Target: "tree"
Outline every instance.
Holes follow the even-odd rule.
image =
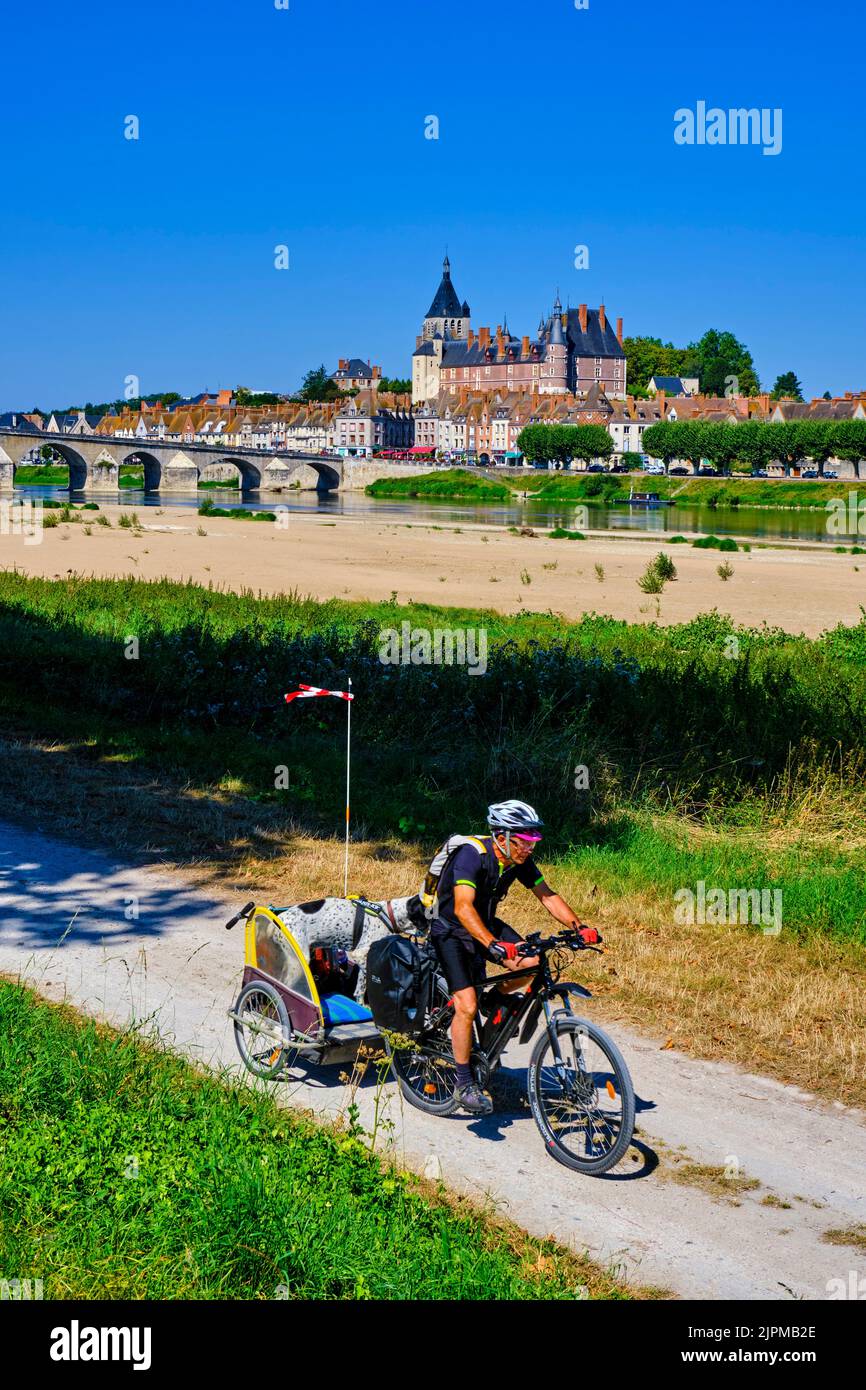
[[[283,402],[283,397],[275,393],[267,392],[255,393],[244,387],[238,386],[235,392],[235,396],[238,407],[247,408],[257,408],[278,405]]]
[[[825,464],[834,455],[834,441],[831,422],[824,420],[805,420],[798,423],[799,429],[799,441],[805,455],[817,465],[819,476],[823,476]]]
[[[328,373],[325,365],[321,364],[319,368],[310,370],[305,374],[301,388],[293,399],[305,402],[316,402],[331,401],[342,397],[345,393],[341,392]]]
[[[861,464],[866,458],[866,420],[833,421],[829,431],[833,446],[833,456],[841,460],[853,462],[856,479],[861,479]]]
[[[412,390],[412,383],[411,379],[399,378],[391,378],[381,377],[378,390],[390,392],[396,394],[410,394]]]
[[[679,456],[676,432],[678,422],[660,422],[645,429],[642,438],[643,450],[652,457],[661,459],[664,463],[666,472],[672,461]]]
[[[706,394],[722,396],[727,394],[756,395],[760,387],[751,352],[729,331],[710,329],[695,343],[690,343],[684,354],[684,363],[681,375],[698,377],[701,390]]]
[[[628,337],[622,342],[627,361],[626,383],[627,391],[645,393],[649,380],[655,375],[680,375],[685,354],[683,349],[678,349],[671,343],[662,343],[661,339],[650,337]]]
[[[522,428],[516,444],[528,461],[549,461],[564,462],[575,459],[586,461],[597,458],[607,458],[612,449],[612,440],[606,428],[600,425],[559,425],[531,424]]]
[[[770,394],[773,399],[778,399],[783,396],[790,397],[797,401],[803,401],[801,384],[794,371],[788,371],[778,376]]]

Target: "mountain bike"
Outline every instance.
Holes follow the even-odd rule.
[[[560,982],[561,971],[577,951],[599,949],[583,942],[573,929],[545,938],[533,933],[518,948],[519,956],[540,956],[536,966],[495,978],[479,994],[479,1008],[473,1023],[473,1044],[470,1061],[476,1082],[483,1090],[499,1065],[506,1046],[518,1033],[521,1044],[531,1040],[543,1011],[545,1026],[532,1052],[526,1077],[529,1106],[550,1155],[565,1166],[593,1177],[614,1168],[626,1152],[632,1139],[635,1113],[634,1091],[627,1066],[616,1044],[596,1025],[573,1014],[572,997],[592,998],[590,991],[575,982]],[[460,1108],[454,1096],[456,1073],[449,1032],[454,1010],[445,976],[437,971],[424,1031],[415,1039],[384,1040],[403,1096],[413,1105],[429,1114],[447,1116]],[[530,982],[520,1002],[511,1007],[492,996],[500,979],[513,980],[525,975]]]

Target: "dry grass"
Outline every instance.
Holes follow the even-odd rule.
[[[697,1187],[713,1198],[724,1200],[733,1205],[740,1205],[738,1198],[744,1192],[753,1191],[761,1186],[758,1179],[748,1177],[743,1174],[727,1175],[725,1168],[720,1165],[702,1164],[686,1161],[678,1155],[673,1155],[670,1166],[662,1165],[659,1170],[661,1176],[683,1185]]]
[[[823,1241],[835,1245],[849,1246],[866,1253],[866,1225],[859,1225],[845,1229],[832,1229],[825,1232],[822,1237]]]
[[[674,925],[670,901],[645,890],[613,895],[574,866],[550,874],[556,886],[584,919],[602,928],[607,955],[581,959],[575,972],[595,993],[594,1011],[612,1022],[623,1021],[658,1039],[659,1047],[673,1047],[698,1057],[731,1062],[832,1100],[866,1107],[866,973],[863,949],[816,937],[802,942],[757,933],[744,926]],[[284,903],[342,892],[342,847],[339,839],[317,839],[275,807],[244,800],[227,784],[209,787],[176,784],[138,772],[118,761],[103,760],[82,746],[23,739],[0,745],[0,813],[96,848],[103,845],[129,857],[176,866],[199,884]],[[370,840],[352,846],[350,889],[376,898],[409,894],[419,886],[430,847]],[[519,930],[537,929],[544,921],[533,898],[515,891],[508,901],[510,919]],[[847,838],[851,827],[842,824],[834,832]]]

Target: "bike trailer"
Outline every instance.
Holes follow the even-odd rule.
[[[292,1047],[309,1061],[322,1061],[329,1052],[380,1039],[371,1010],[355,1001],[350,988],[355,971],[335,960],[337,953],[327,949],[314,949],[309,964],[301,947],[279,914],[286,909],[250,903],[232,922],[246,916],[245,941],[245,964],[240,1000],[248,986],[260,982],[263,988],[277,992],[288,1016]],[[246,1017],[238,1017],[237,1008],[229,1013],[238,1027],[247,1022]]]

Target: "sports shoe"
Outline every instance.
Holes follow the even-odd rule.
[[[477,1084],[473,1081],[463,1087],[455,1086],[454,1097],[463,1110],[476,1115],[490,1115],[493,1111],[493,1101],[481,1091]]]

